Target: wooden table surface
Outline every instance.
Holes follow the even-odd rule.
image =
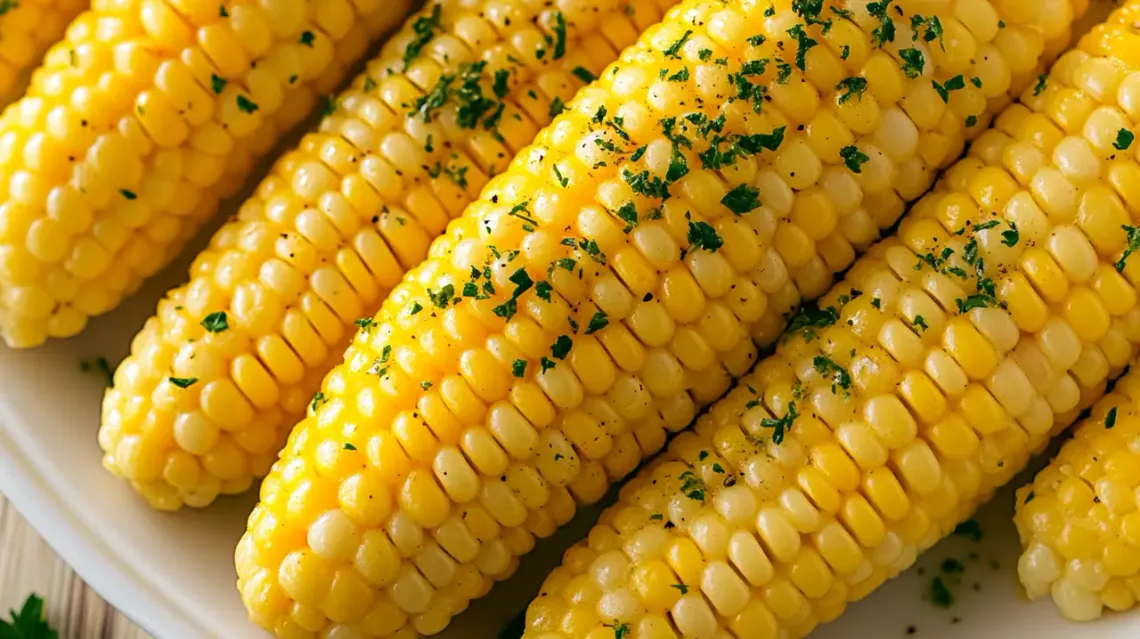
[[[107,604],[84,584],[27,523],[11,504],[0,495],[0,616],[8,620],[8,611],[21,605],[29,594],[34,592],[44,598],[49,624],[58,631],[61,639],[147,639],[148,635]]]

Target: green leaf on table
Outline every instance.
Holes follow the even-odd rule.
[[[10,610],[11,621],[0,620],[0,639],[58,639],[58,632],[52,629],[46,621],[44,613],[44,600],[38,596],[33,594],[28,597],[19,611]]]

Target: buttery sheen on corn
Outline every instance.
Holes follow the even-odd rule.
[[[240,491],[268,468],[288,431],[320,388],[320,380],[339,360],[356,327],[370,328],[370,316],[405,271],[426,257],[429,244],[555,115],[585,82],[602,71],[644,29],[658,20],[673,0],[613,0],[554,8],[515,0],[491,5],[431,4],[333,107],[322,128],[279,162],[273,174],[193,266],[191,282],[172,291],[140,334],[104,406],[103,439],[107,465],[161,508],[208,505],[216,494]],[[893,40],[876,49],[868,35],[883,18],[863,15],[864,28],[828,12],[830,49],[804,44],[802,75],[797,54],[754,67],[726,88],[727,62],[699,48],[690,64],[674,53],[675,74],[657,79],[668,92],[657,99],[684,102],[686,91],[709,96],[763,92],[775,77],[771,110],[796,114],[804,129],[772,163],[737,169],[735,139],[726,135],[708,163],[733,175],[730,185],[750,179],[768,194],[752,219],[761,250],[736,248],[735,271],[760,268],[745,290],[764,289],[742,314],[761,343],[769,343],[801,295],[814,299],[857,252],[897,219],[906,201],[927,190],[935,170],[949,162],[1009,97],[1035,81],[1041,57],[1068,39],[1065,11],[1043,11],[1042,26],[997,26],[1001,18],[986,5],[985,17],[962,23],[948,9],[899,26]],[[717,351],[729,351],[747,335],[722,305],[704,323],[718,338]],[[659,267],[662,252],[679,250],[658,240],[660,225],[634,233],[635,243],[653,259],[627,268]],[[646,163],[663,164],[672,144],[662,130],[645,150]],[[790,10],[774,11],[766,30],[786,35],[798,18]],[[233,326],[224,336],[203,331],[197,324],[222,312]],[[175,437],[144,442],[149,422],[174,422]],[[734,277],[714,259],[697,258],[705,278]],[[722,371],[707,380],[706,401],[724,392],[729,376]],[[612,138],[627,147],[621,115],[609,120]],[[746,370],[754,353],[746,347],[730,370],[736,375]],[[572,174],[555,167],[550,178],[570,189]],[[677,123],[678,145],[691,136],[695,122]],[[194,389],[171,387],[171,380],[197,379]],[[169,390],[178,397],[178,407],[154,396]],[[592,155],[618,151],[604,139]],[[725,200],[733,207],[750,206],[748,197]],[[758,46],[752,53],[758,62],[773,49]],[[712,350],[702,341],[695,346],[706,361]],[[688,410],[672,418],[679,427],[692,416]],[[707,191],[695,177],[693,198]],[[725,198],[713,185],[707,197]],[[689,294],[673,286],[678,301]],[[678,319],[691,322],[696,308]],[[896,61],[891,51],[910,51]],[[785,130],[795,124],[777,116]]]
[[[45,51],[62,37],[68,24],[88,5],[87,0],[5,0],[0,3],[0,101],[6,102],[17,97],[16,93],[28,73],[40,60]]]
[[[1137,241],[1121,227],[1138,222],[1129,212],[1140,210],[1140,171],[1134,147],[1124,142],[1140,121],[1140,69],[1136,34],[1115,23],[1086,38],[1086,50],[1068,52],[1019,105],[1009,108],[902,223],[898,235],[875,246],[811,312],[797,315],[775,354],[670,445],[669,451],[631,481],[584,542],[568,551],[528,610],[526,638],[609,639],[617,628],[641,638],[718,637],[757,639],[804,636],[906,568],[1024,466],[1031,455],[1103,393],[1105,383],[1129,363],[1140,342],[1140,309],[1136,306],[1140,265],[1127,260]]]
[[[1096,405],[1092,415],[1076,428],[1074,439],[1066,443],[1049,466],[1038,474],[1032,483],[1018,491],[1015,519],[1024,549],[1017,567],[1020,579],[1031,599],[1050,595],[1064,617],[1074,621],[1087,621],[1100,617],[1104,610],[1123,611],[1134,607],[1140,597],[1140,512],[1138,508],[1140,485],[1140,371],[1122,377],[1112,392]]]
[[[512,1],[476,4],[451,0],[434,2],[413,18],[337,101],[319,128],[283,157],[233,221],[222,228],[192,266],[190,282],[171,291],[137,337],[105,400],[101,438],[107,468],[130,481],[156,508],[205,507],[219,494],[241,492],[270,469],[292,425],[303,416],[325,374],[343,359],[344,348],[405,272],[425,258],[430,242],[476,198],[483,185],[559,113],[590,75],[600,73],[644,28],[660,19],[671,0],[608,0],[569,6],[564,12],[538,3]],[[183,389],[178,380],[196,380]]]
[[[330,373],[262,489],[262,500],[236,553],[240,590],[254,620],[284,637],[343,633],[403,637],[438,632],[473,599],[513,572],[519,557],[644,460],[752,366],[759,346],[774,341],[802,296],[817,297],[843,268],[930,185],[934,171],[954,158],[967,136],[1016,90],[1034,84],[1045,47],[1044,30],[1029,19],[1058,22],[1065,34],[1072,7],[1044,14],[1000,11],[1005,3],[939,2],[930,13],[912,13],[910,3],[817,5],[690,1],[673,11],[586,89],[432,246],[429,258],[394,289],[377,316],[364,321],[342,364]]]
[[[1140,596],[1140,491],[1140,371],[1134,370],[1116,383],[1114,391],[1095,405],[1091,415],[1076,428],[1074,438],[1063,446],[1055,459],[1017,494],[1015,519],[1024,550],[1017,567],[1020,579],[1031,599],[1050,595],[1062,614],[1075,622],[1098,618],[1104,610],[1123,611],[1135,606]],[[1132,157],[1135,126],[1140,119],[1140,77],[1130,75],[1117,85],[1109,82],[1102,90],[1107,98],[1115,87],[1119,113],[1129,124],[1118,131],[1114,144]],[[1140,64],[1136,49],[1138,40],[1134,30],[1126,34],[1111,33],[1083,41],[1083,48],[1094,53],[1110,52],[1128,60],[1133,67]],[[1134,25],[1140,16],[1140,5],[1134,2],[1113,13],[1112,20],[1121,25]],[[1140,249],[1140,227],[1127,227],[1129,258],[1121,261],[1130,272],[1131,252]],[[1140,196],[1134,185],[1132,197],[1125,201],[1134,207]],[[1130,277],[1134,282],[1139,272],[1132,271]]]
[[[49,338],[78,334],[90,317],[109,311],[170,259],[215,210],[218,200],[240,186],[255,164],[285,130],[309,113],[320,95],[332,90],[373,38],[406,15],[409,0],[282,0],[275,2],[200,0],[97,0],[68,27],[65,39],[52,47],[33,77],[27,95],[0,114],[0,336],[12,347],[34,347]]]

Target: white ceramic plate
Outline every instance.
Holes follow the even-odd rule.
[[[164,290],[184,277],[190,258],[183,257],[117,312],[95,321],[81,337],[31,351],[13,352],[0,345],[0,489],[53,547],[102,596],[159,639],[253,639],[267,636],[247,621],[236,590],[232,554],[255,495],[221,500],[209,509],[162,515],[148,508],[124,483],[104,472],[96,436],[104,380],[95,374],[79,372],[79,362],[103,355],[115,364],[128,352],[130,340]],[[1049,602],[1026,603],[1020,595],[1014,570],[1019,547],[1011,521],[1012,493],[1007,489],[978,515],[985,535],[980,542],[951,537],[921,558],[918,566],[852,607],[839,620],[811,634],[813,639],[884,639],[913,636],[923,639],[1140,639],[1140,612],[1108,616],[1096,623],[1077,625],[1063,621]],[[585,535],[599,510],[584,511],[554,538],[544,541],[525,559],[518,574],[473,606],[440,635],[441,639],[491,639],[524,608],[565,548]],[[957,558],[967,567],[953,590],[956,602],[948,610],[934,606],[923,597],[944,559]],[[1097,0],[1078,33],[1107,13],[1111,2]]]
[[[118,362],[163,288],[185,272],[185,263],[178,264],[123,309],[94,323],[82,337],[26,352],[0,351],[0,489],[94,589],[159,639],[250,638],[265,636],[246,621],[235,586],[231,549],[241,533],[253,496],[223,500],[205,511],[186,511],[172,515],[153,512],[125,485],[102,470],[96,437],[103,380],[95,374],[79,372],[79,361],[101,355]],[[815,639],[840,639],[906,637],[911,625],[920,639],[1032,638],[1037,639],[1135,639],[1140,636],[1140,613],[1111,615],[1096,623],[1077,626],[1063,621],[1048,602],[1028,603],[1020,599],[1014,570],[1018,547],[1010,519],[1012,500],[1007,490],[979,516],[985,535],[979,544],[960,537],[944,542],[921,560],[922,577],[915,568],[850,609],[840,620],[814,633]],[[557,538],[544,542],[524,562],[519,574],[458,619],[443,636],[448,639],[494,638],[503,625],[522,610],[565,547],[584,534],[597,512],[585,512]],[[967,565],[951,609],[934,607],[923,597],[940,563],[951,556]]]

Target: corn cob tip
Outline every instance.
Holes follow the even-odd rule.
[[[1028,484],[1017,491],[1015,522],[1024,548],[1018,562],[1018,576],[1029,598],[1050,597],[1063,616],[1075,622],[1097,619],[1106,611],[1123,611],[1134,607],[1140,595],[1140,516],[1136,515],[1140,485],[1140,373],[1132,372],[1116,383],[1114,391],[1096,404],[1091,415],[1075,428],[1074,438],[1063,445],[1055,459]]]

